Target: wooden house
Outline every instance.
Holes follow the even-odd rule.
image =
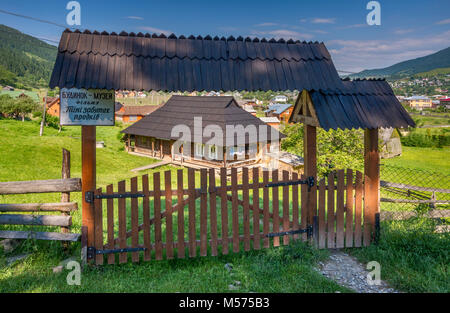
[[[265,151],[273,151],[279,148],[281,139],[285,136],[256,117],[242,109],[232,96],[215,97],[185,96],[172,96],[166,104],[127,128],[122,132],[128,135],[126,146],[127,151],[131,151],[165,159],[173,162],[188,163],[211,167],[226,167],[239,166],[259,163]],[[218,127],[223,131],[220,135],[221,145],[209,144],[212,135],[204,135],[214,127]],[[185,140],[182,145],[174,143],[180,138],[181,134],[173,131],[177,127],[184,128],[190,135],[189,139]],[[230,128],[236,129],[241,126],[246,130],[253,127],[257,130],[256,136],[252,136],[247,132],[231,133]],[[196,127],[200,128],[200,139],[196,135]],[[216,132],[213,136],[220,136]],[[201,119],[200,125],[197,123]]]
[[[265,110],[266,117],[276,117],[278,118],[280,122],[287,123],[289,120],[290,116],[292,113],[294,107],[292,104],[284,103],[274,103],[270,105],[269,106],[267,110]]]
[[[151,113],[160,107],[161,106],[155,105],[145,105],[143,106],[123,106],[118,110],[116,112],[115,117],[116,115],[116,120],[121,121],[125,123],[132,123],[136,122],[140,120],[147,115]]]

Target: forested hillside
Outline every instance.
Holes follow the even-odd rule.
[[[56,57],[57,48],[31,36],[22,33],[17,30],[0,24],[0,84],[5,85],[12,85],[18,88],[31,87],[47,87],[48,83]]]

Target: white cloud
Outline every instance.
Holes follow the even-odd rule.
[[[449,19],[445,19],[437,22],[435,23],[441,25],[447,24],[450,24],[450,18]]]
[[[397,29],[399,30],[395,30],[394,33],[400,35],[401,35],[413,32],[415,30],[411,29]]]
[[[277,23],[267,22],[263,23],[262,23],[254,25],[256,27],[261,27],[274,26],[278,25]]]
[[[141,26],[137,28],[151,33],[153,33],[169,35],[173,32],[169,30],[167,30],[161,29],[149,26]]]
[[[144,20],[144,18],[139,16],[128,16],[125,18],[129,19],[140,20]]]
[[[368,26],[368,24],[351,24],[353,25],[341,26],[343,27],[338,27],[338,29],[344,29],[359,28]]]
[[[357,72],[364,69],[383,68],[406,60],[424,56],[430,54],[447,47],[450,45],[450,30],[443,33],[421,38],[403,38],[395,41],[385,40],[332,40],[325,43],[331,54],[336,67],[341,70]]]
[[[261,36],[272,36],[278,39],[280,38],[287,39],[293,39],[304,40],[309,39],[313,37],[312,35],[291,30],[285,29],[275,29],[277,30],[257,31],[252,31],[252,35]]]
[[[312,23],[317,24],[334,24],[336,19],[337,18],[313,18],[311,21]]]

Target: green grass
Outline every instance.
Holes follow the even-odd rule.
[[[69,255],[80,255],[80,243],[72,244],[65,255],[59,242],[51,242],[27,240],[14,253],[33,253],[30,257],[11,266],[6,266],[6,254],[0,250],[0,292],[183,292],[228,292],[228,286],[237,280],[243,283],[238,291],[275,292],[321,292],[350,291],[326,279],[313,268],[318,261],[327,258],[327,251],[319,251],[299,242],[288,246],[248,252],[234,253],[225,256],[143,262],[138,264],[110,265],[88,268],[83,273],[81,286],[70,286],[66,284],[66,274],[52,274],[52,268]],[[72,177],[81,177],[81,156],[80,127],[65,127],[61,133],[54,129],[45,128],[44,137],[39,137],[39,125],[32,121],[23,122],[5,119],[0,121],[0,181],[47,179],[61,178],[61,151],[63,147],[71,151]],[[97,127],[97,141],[104,140],[107,148],[97,150],[97,185],[103,187],[121,180],[136,176],[130,169],[155,162],[151,159],[127,154],[116,136],[122,127]],[[0,196],[0,203],[43,202],[59,202],[59,194],[26,195]],[[81,209],[73,214],[73,232],[79,232],[81,223]],[[177,171],[176,167],[165,167],[139,172],[138,175],[148,174],[151,179],[153,172],[166,170]],[[223,266],[227,263],[233,263],[233,273],[231,276]],[[73,193],[70,198],[80,204],[81,197],[80,193]],[[161,229],[165,238],[165,223]],[[199,179],[198,174],[195,181],[198,187]],[[8,229],[21,229],[11,225]],[[174,232],[176,235],[176,223],[174,223]]]
[[[0,292],[183,292],[230,292],[228,286],[236,281],[241,282],[241,287],[235,292],[328,292],[332,293],[336,291],[345,292],[351,291],[328,280],[313,268],[318,261],[326,259],[328,251],[319,251],[299,242],[289,246],[215,257],[200,257],[192,259],[182,259],[144,262],[139,264],[109,265],[88,268],[82,273],[80,286],[69,286],[66,282],[67,270],[59,274],[52,274],[52,266],[57,266],[63,256],[54,249],[53,253],[46,251],[37,252],[23,262],[19,262],[11,267],[5,267],[4,262],[0,256]],[[228,262],[233,268],[230,274],[225,267]]]
[[[372,261],[376,261],[380,263],[381,267],[381,278],[397,289],[407,292],[435,292],[446,293],[450,292],[450,279],[449,275],[450,267],[450,260],[449,256],[450,246],[450,233],[434,233],[435,223],[429,219],[414,218],[406,221],[401,221],[383,222],[381,226],[381,238],[379,244],[359,249],[349,249],[349,252],[358,258],[361,262],[366,263]]]
[[[382,160],[382,164],[404,167],[405,168],[427,170],[446,174],[450,175],[450,164],[449,159],[450,151],[450,147],[438,148],[404,147],[403,145],[402,150],[402,155],[398,157],[387,159]]]

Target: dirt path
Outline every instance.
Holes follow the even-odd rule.
[[[369,285],[367,281],[367,275],[370,271],[366,270],[366,265],[361,263],[355,258],[347,254],[340,251],[335,250],[331,252],[330,259],[323,263],[319,263],[319,271],[325,276],[341,285],[354,290],[359,293],[398,293],[398,291],[388,286],[387,282],[381,281],[379,285]]]

